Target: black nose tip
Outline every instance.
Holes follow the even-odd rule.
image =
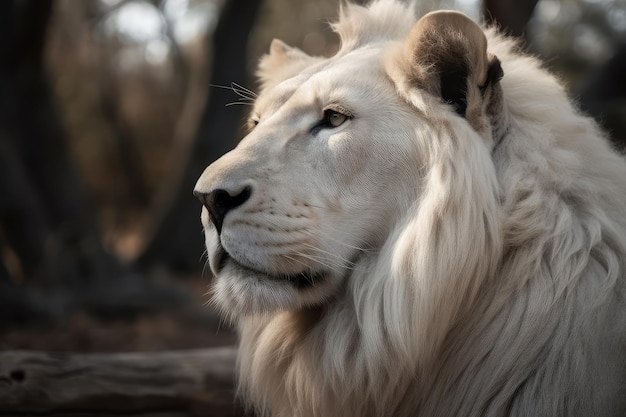
[[[207,209],[211,220],[220,234],[225,216],[228,212],[245,203],[249,198],[251,194],[251,190],[250,187],[246,187],[240,191],[233,194],[226,190],[222,189],[217,189],[207,193],[203,193],[198,191],[194,191],[194,195],[198,198]]]

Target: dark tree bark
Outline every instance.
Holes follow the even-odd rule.
[[[154,288],[138,276],[131,274],[115,257],[104,251],[94,216],[78,174],[69,155],[64,128],[51,89],[43,59],[46,34],[52,11],[53,0],[5,0],[0,8],[0,109],[0,186],[0,244],[9,245],[18,257],[26,280],[37,286],[42,293],[37,303],[31,302],[23,287],[16,286],[14,279],[3,279],[7,291],[0,290],[0,304],[15,306],[16,315],[9,312],[0,316],[0,326],[14,317],[26,317],[30,305],[35,305],[37,311],[46,306],[48,315],[62,314],[80,308],[109,315],[140,311],[177,300],[177,293]]]
[[[485,0],[484,4],[485,12],[485,18],[488,23],[497,23],[502,29],[506,33],[513,36],[524,38],[527,24],[531,17],[538,0]]]
[[[15,22],[28,20],[25,13],[18,14],[15,1],[7,1],[1,6],[0,17],[0,56],[3,63],[0,67],[0,123],[0,200],[0,212],[5,238],[15,250],[27,274],[33,273],[34,266],[38,265],[43,255],[43,244],[47,226],[44,214],[38,205],[37,199],[32,190],[31,181],[20,162],[21,146],[15,132],[20,115],[19,104],[15,101],[19,98],[18,74],[20,70],[20,60],[33,62],[34,51],[40,46],[32,40],[34,34],[27,38],[28,31],[23,30],[18,34]],[[49,8],[43,8],[39,14],[45,15],[50,12]],[[39,21],[43,19],[36,16],[34,20]],[[30,13],[37,15],[31,8]],[[44,1],[40,5],[45,6]]]
[[[51,2],[43,1],[37,4],[33,2],[19,4],[14,1],[4,1],[0,7],[0,109],[0,203],[0,250],[8,244],[19,259],[22,278],[37,275],[44,257],[45,238],[50,232],[48,217],[44,210],[27,167],[22,162],[23,153],[34,152],[35,146],[29,147],[21,137],[24,122],[33,124],[33,120],[22,121],[23,95],[32,91],[25,79],[35,78],[33,69],[41,66],[42,39],[51,10]],[[0,328],[9,323],[43,318],[44,313],[21,287],[16,284],[14,275],[4,265],[0,265]],[[26,69],[27,73],[21,74]]]
[[[76,171],[68,154],[63,127],[52,94],[43,61],[45,37],[52,10],[52,0],[31,0],[23,2],[8,1],[4,3],[11,8],[12,14],[2,14],[17,21],[0,40],[8,58],[3,66],[2,89],[1,99],[8,111],[1,120],[1,125],[6,134],[3,140],[3,154],[8,172],[3,187],[13,189],[3,205],[9,208],[2,211],[2,220],[8,240],[15,250],[28,276],[40,278],[44,271],[34,271],[45,263],[43,246],[59,234],[74,242],[88,240],[93,242],[88,245],[98,245],[98,234],[94,219]]]
[[[199,220],[201,205],[192,195],[193,187],[206,166],[231,149],[242,122],[241,106],[224,106],[238,98],[229,89],[211,88],[208,96],[203,115],[198,128],[189,160],[184,162],[187,166],[183,175],[171,198],[169,205],[161,215],[153,235],[145,251],[138,261],[142,265],[163,264],[175,270],[198,271],[202,266],[201,257],[204,250],[203,237]],[[249,36],[255,22],[261,2],[257,0],[230,0],[225,4],[213,37],[212,48],[213,57],[210,81],[211,85],[230,86],[232,82],[245,83],[248,78],[246,67],[246,52]]]

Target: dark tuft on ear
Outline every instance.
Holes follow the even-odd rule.
[[[444,64],[439,70],[441,75],[440,78],[440,84],[441,96],[444,101],[452,106],[459,115],[465,117],[467,106],[467,85],[468,69],[464,62],[457,65]]]
[[[501,66],[500,60],[496,56],[492,56],[490,60],[489,66],[487,72],[486,83],[481,87],[483,88],[496,83],[500,81],[503,77],[504,73]]]

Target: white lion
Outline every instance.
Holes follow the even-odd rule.
[[[280,417],[485,416],[626,416],[626,166],[593,122],[575,110],[558,81],[534,59],[518,52],[515,43],[455,12],[432,12],[416,22],[408,8],[400,3],[382,0],[365,7],[346,5],[335,27],[343,46],[332,58],[313,57],[275,40],[258,69],[262,87],[251,116],[251,131],[235,149],[205,169],[194,190],[205,205],[202,216],[211,268],[215,274],[214,301],[220,309],[237,323],[241,338],[239,364],[240,393],[259,415]]]

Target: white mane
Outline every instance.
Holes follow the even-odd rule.
[[[394,3],[379,0],[372,3],[367,9],[353,4],[347,4],[340,9],[340,19],[332,25],[333,30],[339,35],[341,42],[341,53],[352,50],[365,45],[383,41],[399,40],[406,36],[415,22],[414,14],[412,10]]]

